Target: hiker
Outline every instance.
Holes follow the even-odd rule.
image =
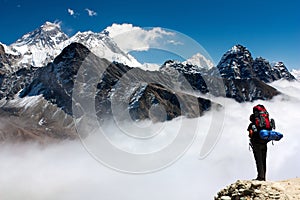
[[[254,156],[256,163],[257,172],[257,176],[255,180],[264,181],[266,180],[266,166],[267,148],[267,144],[269,140],[263,139],[260,136],[260,131],[264,129],[265,130],[272,130],[272,128],[275,128],[275,123],[273,119],[269,121],[269,116],[264,106],[259,104],[259,105],[253,107],[253,112],[250,116],[250,123],[247,129],[249,132],[250,141],[250,145],[252,148]]]

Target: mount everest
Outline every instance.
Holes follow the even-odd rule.
[[[117,61],[132,66],[140,64],[131,56],[123,52],[117,45],[108,35],[108,33],[104,31],[100,33],[94,33],[90,31],[83,32],[79,32],[70,38],[63,32],[58,24],[47,22],[45,24],[31,32],[26,34],[15,42],[8,46],[0,43],[0,44],[6,55],[5,57],[10,57],[10,63],[0,63],[7,67],[13,66],[13,71],[27,66],[42,67],[46,65],[54,59],[65,47],[74,42],[78,42],[83,44],[99,57],[105,58],[111,61]]]
[[[135,66],[142,66],[135,58],[118,47],[117,43],[109,36],[109,32],[105,30],[100,33],[86,32],[79,32],[70,38],[62,32],[58,24],[47,22],[45,24],[24,36],[11,45],[0,44],[0,89],[1,121],[7,124],[6,116],[14,116],[10,122],[12,128],[8,129],[14,134],[7,134],[7,126],[1,127],[0,135],[2,139],[19,137],[24,138],[47,137],[59,139],[64,138],[75,138],[74,125],[72,119],[72,100],[73,87],[76,80],[78,71],[87,58],[92,59],[94,64],[101,68],[102,72],[97,84],[97,90],[95,94],[95,104],[97,111],[97,115],[101,120],[112,116],[112,99],[117,98],[121,109],[128,111],[132,120],[150,119],[154,121],[167,121],[182,115],[189,117],[201,116],[213,106],[218,104],[204,95],[222,96],[234,99],[238,102],[253,101],[258,99],[267,100],[281,93],[267,83],[280,79],[295,80],[294,76],[290,73],[282,62],[271,64],[266,60],[262,58],[253,59],[251,54],[247,48],[240,45],[236,45],[226,52],[216,67],[208,60],[200,54],[196,54],[186,61],[182,62],[171,60],[167,61],[155,71],[147,71]],[[125,85],[118,84],[125,76],[127,80]],[[191,95],[196,91],[199,95]],[[35,132],[34,136],[27,133]]]

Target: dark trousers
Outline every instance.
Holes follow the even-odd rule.
[[[266,164],[267,148],[267,144],[253,143],[252,144],[253,148],[253,152],[256,163],[257,171],[257,180],[266,180]]]

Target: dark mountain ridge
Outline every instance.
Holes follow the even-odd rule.
[[[283,78],[289,80],[295,79],[288,71],[282,62],[272,66],[265,60],[261,58],[253,59],[249,51],[244,47],[240,45],[235,46],[224,55],[218,65],[212,69],[200,68],[194,65],[168,61],[163,64],[159,71],[145,71],[139,68],[133,68],[121,63],[112,62],[94,55],[90,50],[80,43],[73,43],[68,46],[48,65],[38,68],[33,67],[21,69],[16,72],[4,72],[1,76],[1,116],[15,115],[14,120],[19,121],[31,121],[21,128],[30,132],[38,127],[48,131],[48,137],[59,138],[58,133],[60,129],[67,133],[63,138],[72,138],[75,134],[74,123],[71,119],[74,110],[82,109],[83,113],[88,111],[84,109],[85,105],[77,105],[73,97],[75,81],[78,81],[78,72],[83,66],[87,67],[79,79],[83,81],[82,86],[84,96],[84,88],[96,88],[94,93],[90,93],[91,97],[83,96],[81,98],[90,98],[94,101],[97,116],[100,121],[109,119],[117,112],[120,120],[137,120],[150,119],[155,122],[170,120],[179,116],[194,117],[200,116],[217,104],[208,99],[203,98],[191,94],[195,91],[201,94],[210,94],[216,96],[224,96],[235,99],[237,102],[252,101],[259,99],[267,100],[280,93],[266,83]],[[31,104],[33,110],[17,107],[13,103],[15,98],[23,99],[42,95],[42,103]],[[89,82],[91,74],[97,79],[94,85]],[[59,118],[62,123],[55,122],[59,110]],[[2,138],[7,138],[6,132],[2,130]],[[18,135],[19,128],[17,128],[12,135]],[[46,103],[50,106],[45,109],[41,106]],[[47,124],[52,124],[52,128],[48,128]],[[45,122],[40,125],[41,120]],[[47,111],[47,115],[42,114]],[[51,131],[56,132],[51,135]]]

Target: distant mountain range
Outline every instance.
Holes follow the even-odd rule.
[[[15,71],[18,69],[31,66],[36,67],[42,67],[53,61],[56,56],[58,56],[65,47],[74,42],[78,42],[84,45],[97,56],[129,65],[134,65],[138,64],[138,61],[130,55],[123,52],[108,35],[106,31],[100,33],[96,33],[89,31],[83,32],[79,32],[70,38],[63,32],[58,24],[47,22],[44,25],[25,35],[12,44],[8,46],[0,43],[0,48],[5,51],[1,53],[4,59],[5,57],[7,62],[1,62],[1,66],[6,67],[11,71]]]
[[[75,108],[72,97],[75,82],[78,77],[78,71],[85,62],[90,62],[92,70],[100,70],[101,74],[95,88],[95,105],[97,116],[101,121],[112,117],[115,106],[123,112],[128,112],[131,119],[136,120],[150,119],[154,121],[163,121],[170,120],[179,116],[194,117],[201,116],[214,105],[219,106],[213,100],[205,98],[205,94],[210,94],[214,96],[224,96],[234,99],[238,102],[253,101],[259,99],[267,100],[280,93],[275,89],[267,84],[280,79],[291,81],[296,79],[282,62],[271,64],[261,57],[254,59],[248,49],[240,45],[236,45],[226,52],[216,67],[204,59],[198,54],[184,62],[180,62],[172,60],[167,61],[155,71],[146,71],[141,68],[132,67],[140,65],[134,57],[121,50],[105,30],[101,33],[85,32],[79,32],[70,38],[60,30],[59,25],[47,22],[37,29],[25,35],[14,43],[8,46],[0,43],[0,123],[0,139],[20,138],[25,139],[31,138],[50,139],[72,138],[76,137],[72,116]],[[85,85],[82,87],[95,87],[95,85]],[[83,106],[79,105],[78,109]]]

